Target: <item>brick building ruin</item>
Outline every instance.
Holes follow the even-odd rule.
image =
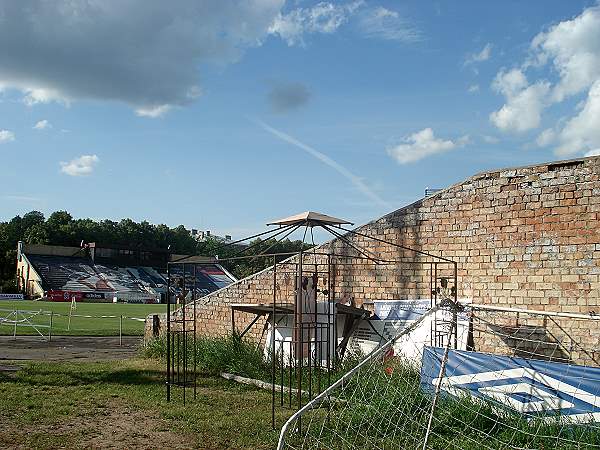
[[[457,263],[458,297],[474,304],[587,315],[600,314],[600,228],[597,223],[600,212],[600,158],[591,157],[480,173],[357,228],[360,233],[446,257]],[[335,290],[339,298],[350,292],[357,307],[366,306],[374,300],[407,300],[430,297],[428,264],[405,266],[401,262],[395,267],[336,267]],[[231,305],[242,303],[269,303],[273,297],[273,270],[269,268],[197,300],[196,309],[198,334],[220,336],[231,334]],[[564,336],[560,330],[567,319],[558,317],[553,323],[522,324],[528,332],[551,336],[552,346],[562,346],[569,338],[588,348],[597,348],[600,341],[600,327],[582,322],[579,328],[571,323],[566,328],[578,336]],[[356,236],[348,236],[349,240],[391,259],[403,257],[397,248]],[[498,352],[511,343],[479,336],[474,335],[475,350]],[[320,250],[348,251],[347,245],[337,239],[320,246]],[[578,360],[578,350],[571,345],[569,358]],[[238,319],[248,324],[252,316]],[[260,325],[255,330],[255,337],[260,337]],[[591,358],[597,361],[600,353],[596,352]]]

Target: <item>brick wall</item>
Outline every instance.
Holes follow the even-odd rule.
[[[575,313],[600,312],[600,229],[597,221],[600,208],[600,157],[575,160],[488,172],[476,175],[431,196],[360,227],[359,232],[452,259],[458,263],[459,298],[471,298],[474,303]],[[377,299],[428,298],[430,273],[429,259],[383,244],[356,237],[348,238],[389,259],[403,260],[397,265],[375,266],[371,264],[353,265],[341,260],[336,265],[335,287],[336,297],[353,296],[359,306],[364,301]],[[198,305],[198,330],[211,335],[225,335],[231,330],[231,303],[270,303],[273,298],[273,271],[269,269],[203,298]],[[599,336],[596,330],[581,329],[579,333],[584,342],[597,345]],[[337,239],[322,248],[351,255],[353,251]],[[284,279],[279,276],[277,281],[282,299],[288,295]],[[252,318],[240,316],[238,324],[239,329]],[[254,330],[260,335],[260,323]]]

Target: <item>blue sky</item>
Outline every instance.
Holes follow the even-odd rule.
[[[282,0],[161,2],[157,0],[22,2],[0,0],[0,71],[0,220],[35,209],[47,213],[64,208],[77,217],[144,220],[204,229],[240,236],[260,230],[271,219],[313,209],[362,224],[420,198],[426,187],[441,188],[485,170],[600,153],[600,9],[596,1],[402,1],[286,2]]]

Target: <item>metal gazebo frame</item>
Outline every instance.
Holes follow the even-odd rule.
[[[273,298],[271,303],[231,303],[232,333],[241,339],[266,315],[263,332],[270,326],[269,358],[271,363],[272,423],[275,429],[275,405],[302,408],[303,397],[309,400],[331,384],[331,370],[337,368],[339,358],[343,356],[348,340],[362,320],[370,317],[371,311],[342,303],[336,295],[336,270],[341,260],[347,261],[351,267],[360,264],[373,264],[377,266],[392,266],[402,264],[418,264],[429,267],[429,289],[432,307],[438,305],[441,300],[451,298],[457,304],[458,286],[457,263],[450,259],[389,241],[344,227],[353,223],[319,213],[307,212],[266,224],[279,227],[219,246],[216,251],[262,237],[266,239],[238,250],[232,257],[194,262],[193,257],[168,264],[167,339],[167,400],[171,399],[171,386],[182,386],[184,404],[186,387],[192,387],[196,399],[196,374],[197,299],[195,282],[197,265],[220,263],[259,258],[272,258],[273,286]],[[309,230],[313,248],[287,253],[268,253],[278,243],[293,233],[304,228],[303,246]],[[415,254],[409,259],[385,259],[363,246],[350,240],[351,236]],[[444,323],[433,320],[431,332],[432,345],[443,345],[442,339],[448,335],[446,328],[457,321],[455,317]],[[292,275],[295,280],[290,291],[294,301],[279,300],[278,275],[286,277]],[[317,226],[334,237],[332,243],[314,246],[313,230]],[[180,286],[183,306],[171,318],[170,297]],[[255,316],[239,334],[236,329],[236,313],[251,314]],[[171,284],[173,274],[171,268],[181,265],[183,276],[179,286]],[[276,240],[259,254],[243,255],[266,241]],[[336,253],[333,246],[336,240],[354,255]],[[338,334],[338,314],[345,316],[341,343]],[[188,339],[189,333],[193,336],[190,343],[195,350],[190,361]],[[453,346],[457,348],[457,329],[453,327]],[[286,328],[290,331],[288,340],[280,331]],[[291,321],[292,326],[281,326],[282,320]],[[317,286],[320,275],[323,282],[321,289]],[[185,281],[189,272],[194,282]],[[440,269],[450,265],[450,273]],[[332,246],[331,251],[322,251],[328,245]],[[305,264],[305,257],[314,260]]]

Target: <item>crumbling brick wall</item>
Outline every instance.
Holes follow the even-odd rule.
[[[459,298],[470,298],[475,303],[532,309],[586,314],[600,311],[600,239],[598,221],[600,205],[600,157],[574,160],[482,173],[408,206],[360,227],[360,232],[457,261]],[[352,292],[358,305],[367,300],[398,298],[428,298],[430,272],[426,263],[396,270],[389,267],[337,268],[335,293]],[[201,299],[198,308],[198,328],[202,334],[223,335],[231,331],[231,303],[270,303],[273,297],[273,269],[268,269]],[[389,259],[412,256],[393,247],[350,235],[351,240]],[[598,345],[599,331],[582,329],[579,337],[583,345]],[[324,247],[349,252],[348,247],[337,240]],[[242,327],[252,318],[241,319],[238,327]]]

